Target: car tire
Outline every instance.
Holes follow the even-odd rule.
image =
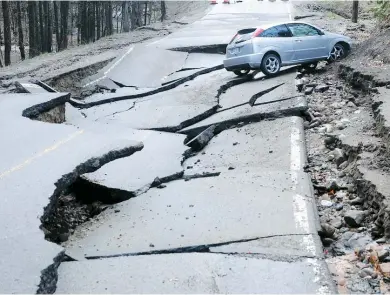
[[[332,62],[343,59],[347,54],[347,48],[341,43],[336,43],[333,47],[329,55],[329,61]]]
[[[267,53],[263,58],[261,64],[261,71],[267,76],[271,76],[275,75],[280,71],[281,65],[281,61],[279,56],[273,53]]]
[[[249,74],[250,70],[237,70],[232,72],[235,74],[237,74],[235,75],[242,77],[240,76],[244,76],[248,74]]]

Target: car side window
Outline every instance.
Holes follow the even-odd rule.
[[[294,37],[314,36],[318,36],[319,34],[318,30],[311,26],[304,24],[288,24],[288,27],[291,31]]]
[[[272,27],[268,29],[267,29],[259,35],[261,36],[259,37],[279,37],[278,34],[278,29],[277,31],[276,27]]]
[[[278,37],[291,37],[291,33],[287,27],[286,25],[279,25],[275,27],[278,31]]]

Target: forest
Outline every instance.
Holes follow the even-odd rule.
[[[167,14],[165,1],[1,1],[0,18],[0,67],[11,65],[11,46],[18,46],[21,59],[32,58],[43,53],[57,52],[67,49],[69,45],[81,45],[96,41],[103,37],[111,35],[115,33],[128,32],[142,26],[158,21],[163,21]]]

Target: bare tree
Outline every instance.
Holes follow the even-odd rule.
[[[166,18],[166,5],[165,1],[161,1],[161,22],[163,22]]]
[[[61,50],[62,50],[67,48],[68,44],[68,25],[69,5],[69,1],[61,1],[60,4],[60,12],[61,20],[60,18],[61,26],[60,24],[61,32],[60,34],[61,38],[61,48],[58,49]]]
[[[129,32],[130,30],[130,26],[128,10],[128,3],[127,1],[123,1],[122,4],[122,24],[123,32]]]
[[[50,1],[43,1],[44,21],[44,44],[43,42],[45,52],[51,52],[52,50],[52,26],[51,21],[52,23],[50,12]]]
[[[56,51],[60,51],[59,50],[61,47],[60,42],[61,44],[59,25],[58,6],[57,1],[53,1],[54,5],[53,9],[54,11],[54,29],[56,37]]]
[[[89,27],[90,41],[95,42],[96,39],[95,34],[95,29],[96,25],[95,14],[96,9],[95,7],[97,3],[95,2],[97,1],[94,1],[90,3],[90,7],[89,11],[90,21]]]
[[[94,42],[104,36],[111,35],[115,32],[127,32],[141,26],[152,22],[166,19],[167,11],[166,0],[154,1],[82,1],[47,1],[37,0],[19,1],[1,0],[2,5],[0,9],[0,17],[1,25],[0,30],[4,27],[3,34],[0,33],[0,44],[5,44],[5,57],[3,62],[0,57],[0,66],[11,63],[11,45],[19,46],[20,54],[22,60],[26,59],[26,52],[25,43],[27,43],[29,50],[28,54],[31,59],[43,52],[51,52],[56,45],[56,51],[65,50],[68,46],[69,32],[71,41],[73,45],[73,30],[77,27],[77,44],[83,44]],[[53,42],[53,34],[55,34],[55,46]]]
[[[112,3],[110,0],[109,2],[105,2],[106,8],[106,25],[105,27],[106,35],[112,35],[113,33],[113,20],[112,22],[113,12]]]
[[[96,35],[97,40],[100,39],[101,35],[101,12],[100,5],[101,7],[99,0],[96,4],[95,8],[96,12],[96,31],[97,37]]]
[[[148,7],[148,3],[149,2],[145,1],[144,16],[144,24],[146,27],[147,23],[147,15]]]
[[[11,23],[10,19],[9,2],[5,0],[6,1],[3,0],[2,3],[3,16],[4,28],[4,42],[5,46],[4,55],[4,60],[5,66],[7,66],[11,64]]]
[[[22,14],[21,5],[20,1],[17,1],[17,12],[18,30],[18,40],[19,48],[21,56],[21,59],[24,60],[25,58],[24,38],[23,33],[22,18]]]
[[[43,5],[43,1],[38,1],[39,19],[39,28],[40,42],[39,44],[40,52],[46,52],[46,37],[44,33],[44,18]]]
[[[357,23],[358,19],[358,13],[359,1],[357,0],[353,0],[352,7],[352,19],[351,19],[353,23]]]

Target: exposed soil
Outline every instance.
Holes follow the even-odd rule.
[[[382,72],[380,81],[384,81],[384,75],[389,75],[386,64],[389,59],[389,31],[378,33],[369,8],[374,4],[367,2],[360,2],[360,17],[358,25],[349,22],[351,2],[317,2],[297,4],[302,16],[312,14],[316,15],[305,20],[328,30],[348,35],[356,41],[351,55],[343,62],[347,67],[338,63],[320,68],[313,73],[302,73],[298,83],[307,96],[309,107],[306,125],[306,135],[309,163],[306,169],[311,174],[316,196],[321,226],[320,234],[324,247],[324,252],[330,269],[340,293],[370,293],[385,294],[389,292],[390,272],[390,244],[386,243],[388,236],[387,208],[384,204],[387,197],[381,194],[373,183],[366,179],[362,169],[367,169],[383,175],[389,171],[390,165],[388,149],[382,133],[378,131],[378,120],[372,95],[378,85],[375,74]],[[308,91],[310,84],[318,86]]]
[[[101,202],[97,201],[90,203],[83,202],[72,192],[60,196],[57,202],[57,206],[53,211],[49,219],[42,224],[42,230],[44,231],[46,239],[55,243],[59,243],[67,241],[69,237],[79,225],[87,221],[107,208],[108,207]]]

